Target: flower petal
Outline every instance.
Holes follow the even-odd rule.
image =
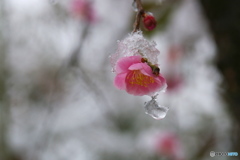
[[[162,90],[166,87],[166,82],[164,78],[161,75],[157,76],[148,76],[142,73],[142,71],[138,70],[134,70],[127,73],[125,81],[126,81],[126,91],[130,94],[132,94],[136,96],[148,95],[152,96],[153,94]],[[136,67],[138,66],[139,68],[139,65],[136,65]]]
[[[115,80],[114,78],[114,83],[115,87],[121,90],[125,90],[126,86],[125,81],[127,73],[124,73],[116,75]]]
[[[141,58],[141,56],[132,56],[128,57],[124,57],[118,60],[116,66],[116,72],[117,74],[125,72],[127,72],[129,67],[133,64],[138,63],[142,62],[141,61],[142,56]]]
[[[150,66],[148,64],[144,63],[137,63],[135,64],[134,64],[129,67],[129,70],[140,70],[144,75],[149,76],[154,76],[152,72],[152,70]]]
[[[137,96],[139,96],[148,95],[149,93],[149,89],[146,87],[141,86],[137,85],[131,85],[127,84],[126,91],[130,94]]]
[[[167,88],[168,84],[167,86],[166,79],[160,74],[159,73],[158,80],[159,80],[158,83],[161,83],[161,88],[159,88],[159,91],[165,92]]]
[[[155,79],[155,83],[151,84],[148,85],[149,93],[147,94],[151,96],[157,92],[158,92],[163,88],[163,84],[165,84],[160,81],[157,81],[157,79]]]

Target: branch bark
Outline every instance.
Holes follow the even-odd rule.
[[[145,12],[142,6],[141,0],[134,0],[134,3],[138,4],[137,5],[138,12],[137,13],[135,21],[134,26],[133,32],[136,32],[141,29],[140,28],[141,19],[142,17]]]

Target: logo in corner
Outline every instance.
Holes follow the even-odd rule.
[[[211,151],[210,154],[211,157],[214,157],[215,156],[215,152],[213,151]]]

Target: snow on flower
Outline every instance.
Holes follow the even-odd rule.
[[[137,96],[148,95],[152,96],[155,93],[160,91],[165,88],[166,84],[165,78],[160,74],[160,69],[159,69],[157,56],[161,53],[156,49],[156,43],[153,41],[148,41],[142,36],[142,32],[137,32],[131,34],[123,40],[118,42],[118,46],[117,50],[115,54],[111,55],[111,62],[113,70],[117,74],[114,81],[114,85],[119,89],[124,90],[128,93]]]
[[[88,22],[90,22],[91,23],[96,21],[96,17],[95,10],[93,8],[91,1],[87,0],[73,0],[71,4],[71,12],[77,17],[82,18]]]
[[[158,49],[154,46],[156,46],[156,43],[153,41],[149,41],[144,38],[142,34],[142,32],[138,31],[139,32],[132,33],[122,41],[118,41],[118,47],[115,53],[116,54],[111,55],[110,60],[111,60],[111,64],[113,68],[113,71],[115,71],[116,62],[117,62],[119,58],[123,57],[139,55],[143,57],[149,59],[147,60],[153,64],[157,64],[158,63],[158,59],[157,57],[160,53]]]

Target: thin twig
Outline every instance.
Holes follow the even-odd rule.
[[[69,66],[79,66],[79,59],[81,54],[80,53],[83,45],[86,40],[88,33],[89,33],[90,25],[88,22],[84,27],[84,28],[81,35],[80,36],[80,42],[79,44],[73,52],[68,63]]]
[[[145,12],[142,6],[141,0],[134,0],[134,4],[135,2],[137,4],[137,8],[138,10],[134,24],[134,27],[133,32],[136,32],[141,29],[140,28],[141,19],[142,17]]]

